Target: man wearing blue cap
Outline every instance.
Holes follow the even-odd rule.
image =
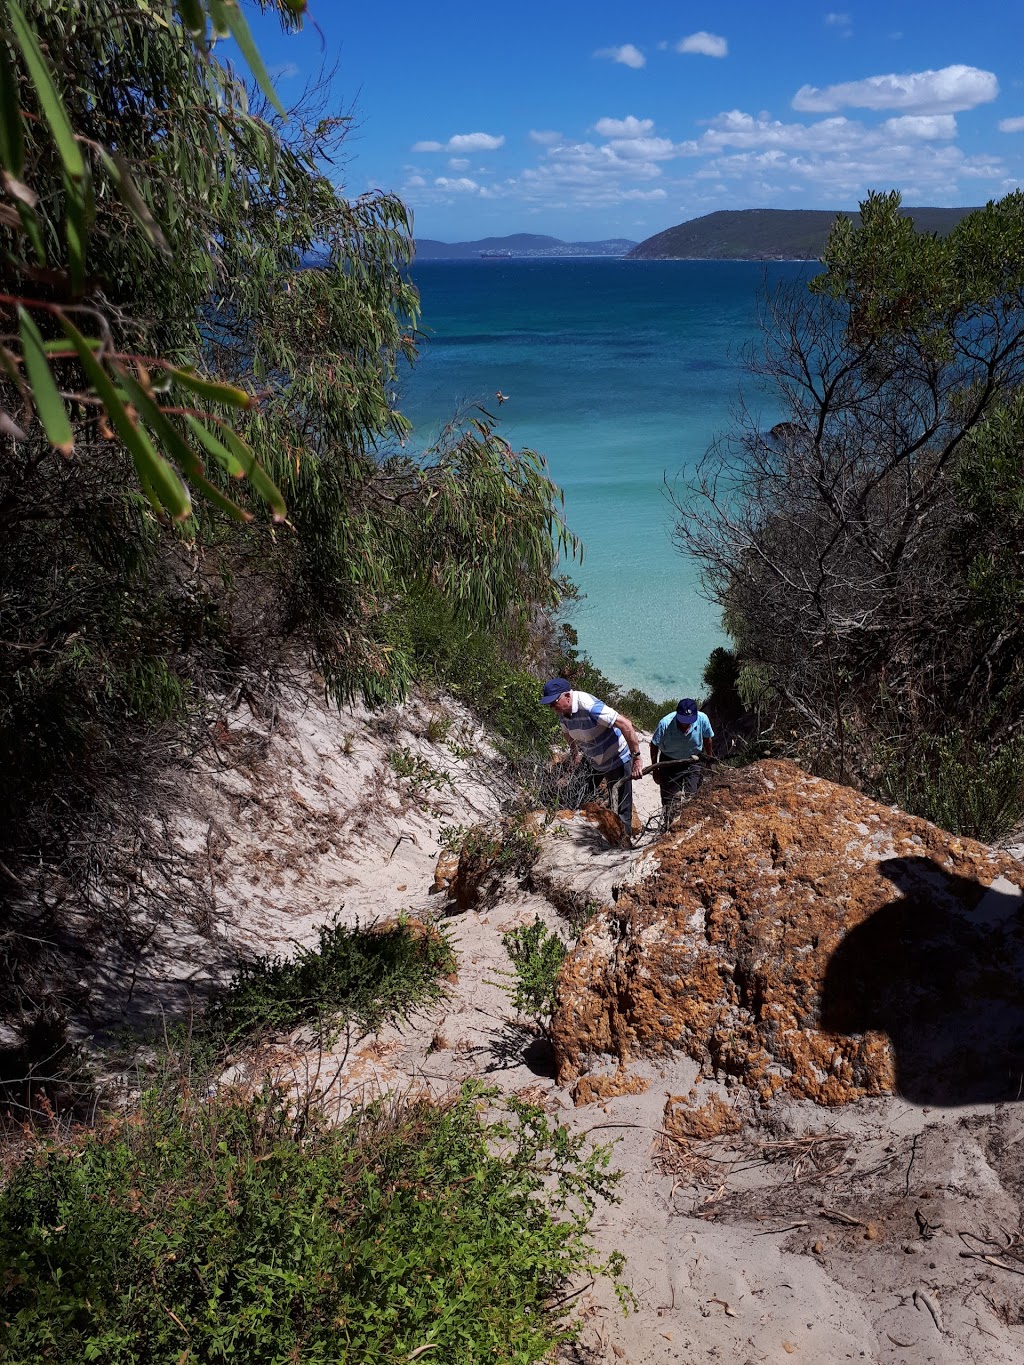
[[[634,726],[628,718],[588,693],[573,689],[565,678],[552,678],[544,684],[540,700],[555,711],[574,758],[585,757],[590,769],[590,794],[594,794],[602,782],[613,788],[618,783],[617,808],[624,830],[623,842],[628,845],[631,839],[633,799],[631,782],[642,777],[640,741]]]
[[[711,758],[714,733],[707,715],[699,710],[695,699],[686,697],[680,700],[675,711],[662,718],[652,735],[650,750],[654,778],[660,787],[662,805],[666,806],[682,793],[692,797],[696,792],[703,777],[699,757]]]

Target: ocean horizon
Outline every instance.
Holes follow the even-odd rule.
[[[815,273],[816,262],[632,261],[614,257],[532,258],[421,261],[411,271],[421,295],[423,342],[418,363],[399,383],[398,404],[413,425],[413,443],[427,448],[455,413],[478,404],[498,419],[498,431],[514,446],[538,449],[564,494],[566,522],[584,544],[584,560],[563,566],[584,596],[567,616],[594,663],[621,688],[638,687],[658,698],[703,694],[702,672],[711,649],[726,642],[718,608],[703,595],[698,567],[674,548],[671,489],[679,490],[716,437],[728,432],[742,400],[768,424],[780,417],[771,395],[760,391],[746,364],[746,350],[760,339],[759,311],[768,288]]]

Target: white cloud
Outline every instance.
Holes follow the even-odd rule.
[[[415,188],[417,188],[425,186],[427,182],[420,174],[413,174],[405,181],[406,185]]]
[[[626,44],[618,47],[600,49],[594,53],[594,57],[606,58],[634,69],[639,69],[645,67],[646,59],[643,53],[633,44]]]
[[[502,135],[497,136],[479,132],[467,134],[455,135],[449,139],[446,149],[451,152],[470,152],[496,150],[504,144],[506,138]]]
[[[456,157],[451,157],[448,162],[449,169],[456,171],[464,171],[469,168],[470,162],[468,158]]]
[[[939,140],[955,138],[957,134],[957,125],[955,117],[951,114],[937,115],[908,115],[895,117],[887,120],[882,126],[899,137],[906,136],[928,140]]]
[[[638,119],[630,115],[623,119],[601,118],[594,126],[594,130],[601,136],[607,138],[625,139],[642,138],[653,130],[654,122],[650,119]]]
[[[704,31],[698,31],[680,40],[676,45],[676,51],[680,53],[694,53],[717,58],[726,57],[728,50],[727,40],[723,37]]]
[[[269,75],[273,81],[292,79],[300,74],[300,68],[296,63],[289,61],[289,62],[269,68]]]
[[[1007,172],[999,158],[988,153],[968,156],[955,144],[956,120],[950,115],[896,117],[873,125],[840,115],[813,121],[781,121],[735,109],[717,115],[698,139],[676,144],[676,155],[694,167],[688,179],[665,177],[665,184],[707,201],[711,184],[730,186],[727,198],[736,208],[787,201],[831,207],[857,202],[872,188],[900,187],[905,202],[949,204],[977,201],[976,182],[985,182],[997,193]]]
[[[464,177],[453,179],[438,176],[433,182],[436,187],[450,192],[467,193],[478,193],[481,187],[474,180]]]
[[[619,200],[632,202],[636,201],[647,202],[662,200],[667,197],[667,192],[661,187],[648,191],[636,189],[626,190],[619,195]]]
[[[550,130],[530,130],[528,135],[530,140],[535,143],[542,146],[552,146],[562,142],[564,138],[562,134],[556,131]]]
[[[824,17],[824,21],[826,25],[840,27],[848,27],[851,23],[849,14],[845,13],[829,12]]]
[[[677,156],[676,146],[670,139],[658,138],[626,138],[624,139],[613,139],[607,144],[618,157],[629,160],[661,160]]]
[[[1007,133],[1024,132],[1024,117],[1014,117],[1001,120],[997,125],[1000,132]]]
[[[875,110],[892,109],[921,114],[950,113],[968,109],[995,99],[1000,89],[994,73],[959,64],[933,71],[875,76],[858,81],[842,83],[821,89],[805,84],[793,98],[792,107],[799,112],[832,112],[845,107],[859,107]]]
[[[496,150],[504,145],[505,139],[504,135],[492,135],[480,132],[476,133],[452,135],[446,143],[434,141],[419,141],[413,145],[412,152],[442,152],[459,153]]]

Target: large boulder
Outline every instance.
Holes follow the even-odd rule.
[[[1024,868],[1020,862],[780,761],[766,761],[741,770],[725,770],[686,808],[682,822],[655,847],[656,870],[595,916],[561,971],[551,1032],[561,1081],[588,1095],[579,1078],[621,1073],[635,1057],[681,1050],[700,1062],[705,1073],[746,1085],[764,1100],[780,1089],[830,1106],[893,1090],[919,1102],[941,1104],[1020,1097],[1024,1090]]]

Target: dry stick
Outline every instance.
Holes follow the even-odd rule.
[[[778,1235],[793,1230],[810,1226],[809,1221],[808,1220],[797,1221],[779,1228],[765,1230],[752,1235],[758,1237],[768,1235]]]
[[[823,1215],[834,1218],[839,1221],[854,1226],[866,1227],[868,1225],[862,1220],[858,1219],[846,1214],[839,1210],[826,1206],[821,1206],[820,1211]]]

